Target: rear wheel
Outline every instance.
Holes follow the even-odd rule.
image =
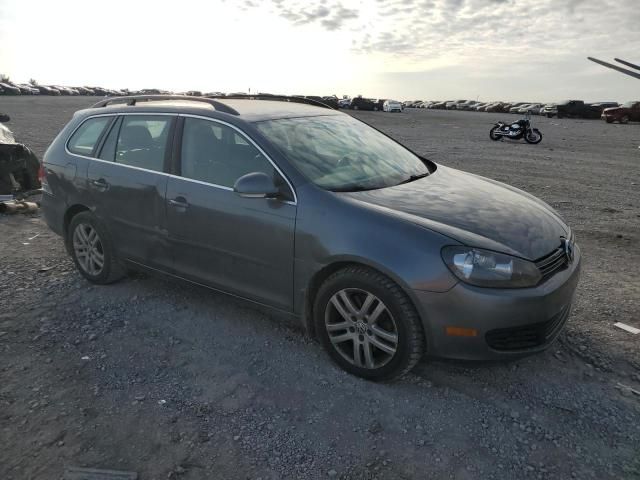
[[[499,127],[498,126],[494,126],[490,131],[489,135],[491,140],[498,141],[496,140],[500,140],[501,136],[497,134],[497,132],[499,129]]]
[[[68,250],[71,254],[77,269],[87,280],[97,284],[108,284],[120,279],[124,276],[124,270],[115,257],[113,246],[106,230],[92,213],[85,211],[74,216],[70,223],[67,236]]]
[[[410,300],[398,285],[382,274],[366,267],[354,266],[339,271],[330,276],[321,287],[314,302],[314,317],[316,330],[324,347],[335,362],[349,373],[372,380],[389,380],[400,376],[409,371],[422,356],[425,348],[424,334],[420,320]]]

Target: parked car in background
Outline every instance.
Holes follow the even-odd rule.
[[[528,106],[529,104],[530,103],[522,102],[516,102],[518,103],[514,103],[509,107],[508,112],[513,114],[518,113],[518,110],[522,107]]]
[[[640,121],[640,101],[631,101],[617,107],[605,108],[600,117],[608,123],[611,123],[616,121],[620,123],[627,123],[630,121]]]
[[[467,101],[458,104],[456,108],[456,109],[465,111],[472,110],[474,106],[478,104],[479,102],[471,100],[467,100]]]
[[[158,102],[136,102],[135,97],[111,106],[108,99],[75,114],[45,153],[42,209],[45,222],[61,237],[79,273],[90,282],[103,285],[121,279],[131,267],[154,272],[233,295],[298,319],[321,343],[335,363],[352,374],[374,380],[392,379],[409,371],[427,351],[431,356],[471,360],[510,359],[546,350],[560,334],[568,318],[579,277],[581,255],[570,226],[546,203],[513,187],[435,163],[417,155],[388,136],[349,115],[327,108],[273,100],[172,98],[160,97]]]
[[[505,106],[506,105],[501,102],[495,102],[490,104],[483,110],[486,112],[497,113],[501,113],[505,111]]]
[[[453,101],[448,101],[446,104],[446,109],[451,110],[455,110],[459,107],[457,106],[464,103],[468,100],[457,100]]]
[[[349,108],[351,101],[351,99],[349,98],[343,98],[338,100],[338,107],[341,108]]]
[[[333,95],[331,96],[326,96],[322,97],[321,102],[331,107],[331,108],[338,109],[339,107],[339,103],[338,105],[339,100],[337,96]]]
[[[427,108],[431,109],[446,109],[447,101],[435,101]]]
[[[621,105],[617,102],[598,102],[590,104],[592,105],[592,106],[604,109],[607,108],[612,108],[620,106]]]
[[[543,105],[539,103],[531,103],[533,104],[524,105],[518,108],[517,112],[521,114],[531,113],[537,115],[539,114],[540,109]]]
[[[581,100],[565,100],[565,101],[558,103],[555,108],[555,113],[552,111],[545,110],[545,114],[549,117],[551,117],[555,114],[557,118],[572,117],[592,119],[599,118],[602,112],[597,108],[585,103]]]
[[[383,104],[383,111],[388,112],[402,112],[403,108],[402,104],[398,101],[394,100],[386,100]]]
[[[353,110],[367,110],[371,111],[380,109],[377,104],[376,100],[366,98],[359,96],[351,100],[349,108]]]
[[[3,94],[6,95],[21,95],[21,91],[19,87],[13,85],[8,83],[0,83],[0,86],[3,90]]]

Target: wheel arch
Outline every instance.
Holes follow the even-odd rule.
[[[369,268],[387,277],[397,284],[402,291],[406,294],[424,325],[424,319],[422,319],[422,309],[420,309],[416,298],[412,289],[397,275],[392,271],[380,265],[363,258],[347,256],[349,257],[336,257],[316,271],[309,279],[305,291],[303,307],[303,324],[306,331],[311,338],[317,338],[313,316],[313,306],[317,293],[324,281],[337,271],[354,266]],[[425,342],[427,339],[427,335],[425,331]]]
[[[68,232],[68,228],[74,216],[75,216],[79,213],[86,211],[91,211],[91,209],[85,205],[81,204],[74,204],[68,208],[65,212],[63,220],[63,233],[65,240]]]

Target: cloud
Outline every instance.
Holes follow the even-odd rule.
[[[613,24],[616,30],[633,32],[640,22],[640,11],[635,0],[538,0],[532,3],[512,0],[325,0],[311,4],[300,0],[266,0],[269,10],[294,25],[299,27],[314,25],[331,32],[348,30],[353,36],[352,47],[355,52],[364,53],[401,54],[412,60],[437,59],[445,55],[478,56],[491,50],[493,55],[525,55],[528,50],[544,51],[573,50],[582,52],[586,47],[596,50],[621,48],[620,36],[607,34]],[[258,0],[245,0],[243,8],[257,8]],[[632,42],[634,38],[626,37],[624,43]]]

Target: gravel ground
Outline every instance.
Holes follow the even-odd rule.
[[[392,384],[373,384],[345,374],[330,362],[319,346],[296,327],[228,297],[204,289],[139,274],[107,287],[93,287],[77,274],[58,237],[48,231],[39,215],[0,217],[0,385],[0,479],[59,479],[66,465],[138,471],[141,479],[312,479],[316,478],[379,479],[623,479],[640,478],[640,395],[640,338],[613,327],[617,320],[640,328],[640,194],[640,129],[638,125],[610,125],[597,121],[533,119],[545,136],[541,145],[490,141],[487,135],[493,121],[508,115],[412,110],[401,114],[361,113],[357,115],[437,162],[504,181],[535,194],[557,208],[575,230],[584,255],[584,269],[573,314],[559,341],[543,354],[510,363],[473,364],[425,359],[410,375]],[[75,110],[93,102],[87,98],[1,98],[0,110],[12,115],[11,129],[40,155]]]

